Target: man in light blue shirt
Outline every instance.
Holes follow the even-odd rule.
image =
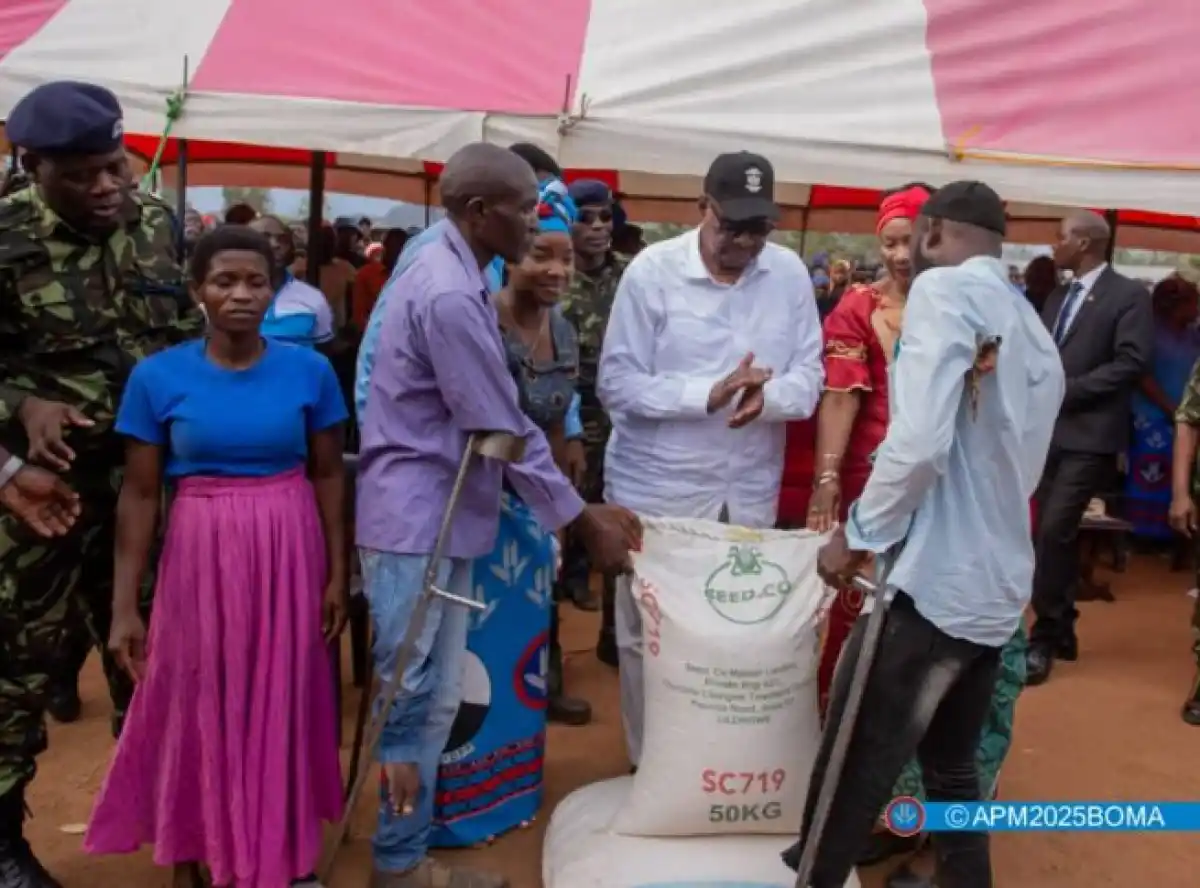
[[[1033,308],[1011,285],[1000,258],[1006,216],[999,196],[981,182],[956,182],[938,191],[925,205],[912,233],[912,256],[919,273],[908,299],[899,351],[890,377],[891,420],[864,493],[821,553],[819,568],[826,580],[846,579],[874,555],[894,564],[887,582],[897,590],[879,645],[846,761],[818,853],[811,888],[843,886],[905,763],[916,753],[930,802],[969,802],[981,799],[975,752],[991,700],[1001,647],[1013,636],[1030,598],[1034,563],[1028,502],[1040,478],[1064,391],[1064,375],[1055,344]],[[935,835],[939,888],[990,888],[992,881],[987,834],[967,831]],[[861,649],[865,618],[854,629],[832,689],[828,720],[835,726],[844,712],[853,664]],[[823,743],[810,786],[809,807],[819,791],[829,750]],[[789,864],[798,864],[798,845],[784,855]]]

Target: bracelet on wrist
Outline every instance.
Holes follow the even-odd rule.
[[[13,454],[0,468],[0,488],[6,486],[26,465],[25,461]]]
[[[815,482],[814,487],[821,487],[830,484],[838,484],[840,480],[838,472],[828,471],[818,475]]]
[[[836,472],[840,469],[841,461],[841,457],[836,454],[828,453],[830,454],[823,454],[818,462],[823,472]]]

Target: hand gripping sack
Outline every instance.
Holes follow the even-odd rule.
[[[746,529],[712,522],[646,519],[643,549],[635,555],[632,589],[643,623],[645,718],[642,756],[630,795],[613,823],[613,830],[624,835],[663,836],[770,833],[795,834],[799,829],[809,777],[821,735],[817,706],[818,621],[828,592],[816,572],[817,554],[824,537],[812,533]]]

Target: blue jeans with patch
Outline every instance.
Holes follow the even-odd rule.
[[[375,869],[385,872],[401,872],[414,867],[427,855],[439,763],[460,703],[469,617],[468,609],[435,597],[431,602],[412,658],[403,678],[403,688],[388,717],[379,748],[380,763],[413,763],[419,771],[420,789],[413,812],[405,817],[395,814],[382,789],[377,829],[372,843]],[[394,673],[398,649],[420,596],[428,557],[415,555],[401,555],[365,549],[360,551],[365,594],[369,603],[374,633],[373,657],[376,673],[383,682]],[[464,598],[471,595],[472,561],[459,559],[443,559],[437,571],[438,586]]]

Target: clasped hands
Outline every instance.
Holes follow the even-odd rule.
[[[737,399],[735,409],[728,421],[729,428],[741,428],[758,418],[765,407],[765,384],[772,378],[772,370],[753,367],[754,353],[747,353],[735,370],[715,385],[710,393],[707,405],[707,413],[712,414],[724,408]]]
[[[94,423],[72,406],[28,396],[18,409],[18,417],[24,427],[29,444],[26,463],[0,488],[0,506],[12,513],[42,537],[64,536],[73,527],[81,512],[80,498],[55,473],[69,470],[76,454],[64,441],[70,427],[90,427]]]

